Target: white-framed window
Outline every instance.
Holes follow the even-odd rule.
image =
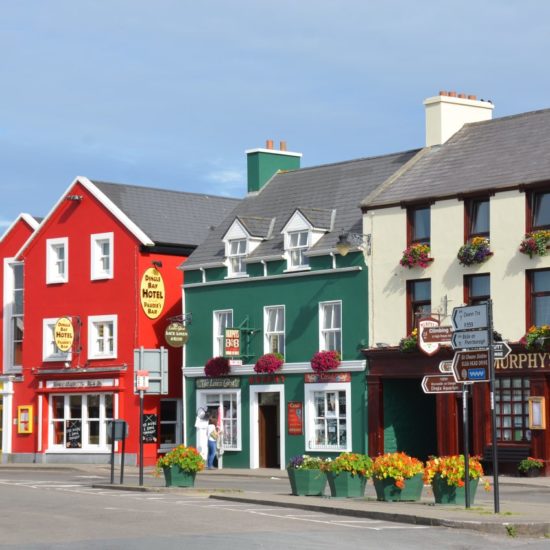
[[[113,358],[117,358],[117,315],[109,315],[105,316],[90,316],[88,319],[88,358],[92,359]]]
[[[213,321],[213,333],[214,337],[213,342],[213,356],[223,356],[224,352],[224,332],[226,328],[231,328],[233,325],[233,310],[220,310],[212,312],[214,316]]]
[[[109,279],[113,278],[114,244],[114,237],[113,233],[104,233],[100,234],[91,234],[91,280]]]
[[[46,244],[46,283],[48,284],[63,283],[68,282],[68,276],[69,272],[68,265],[68,257],[69,253],[68,244],[68,238],[47,239]]]
[[[20,370],[22,363],[22,355],[23,333],[24,328],[23,309],[24,290],[23,281],[24,267],[22,262],[16,262],[6,258],[4,261],[4,309],[5,321],[3,337],[4,347],[4,358],[5,372],[16,370]]]
[[[221,411],[221,424],[223,432],[223,448],[227,450],[242,450],[241,417],[241,389],[221,391],[217,390],[197,390],[197,407],[203,407],[207,412],[207,417],[212,416],[218,419]]]
[[[265,336],[264,341],[264,353],[279,353],[284,356],[285,352],[285,306],[266,306],[264,309],[264,332]]]
[[[114,394],[103,393],[97,394],[87,393],[89,394],[51,394],[49,402],[49,450],[85,451],[98,450],[106,452],[110,450],[110,435],[107,429],[107,423],[113,419],[114,403]]]
[[[306,430],[306,451],[351,451],[351,383],[330,383],[320,384],[305,384],[305,394],[306,416],[305,422]]]
[[[55,336],[54,331],[58,318],[48,318],[43,320],[43,356],[42,358],[44,362],[51,362],[70,361],[72,357],[72,351],[64,352],[58,349],[55,343]]]
[[[181,401],[176,399],[161,399],[160,404],[160,436],[159,441],[161,450],[173,448],[177,445],[182,443],[182,438],[181,427],[182,423],[181,414]]]
[[[229,276],[242,276],[246,275],[246,267],[244,262],[247,252],[247,239],[233,239],[228,242]]]
[[[309,242],[309,231],[306,230],[289,232],[288,239],[289,269],[299,269],[309,267],[309,258],[303,254],[308,250]]]
[[[342,353],[342,324],[341,319],[342,309],[342,305],[341,301],[334,301],[332,302],[321,302],[319,305],[320,342],[320,350],[326,351],[331,350],[335,350]]]

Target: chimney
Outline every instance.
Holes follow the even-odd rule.
[[[439,145],[444,143],[467,123],[491,120],[494,106],[490,101],[477,100],[475,95],[460,93],[453,91],[440,91],[438,96],[432,97],[424,100],[426,123],[426,146]]]
[[[245,151],[247,156],[248,193],[259,191],[278,170],[295,170],[300,168],[301,153],[287,151],[287,145],[285,141],[280,141],[280,150],[274,149],[274,141],[270,139],[266,141],[266,148],[253,149]]]

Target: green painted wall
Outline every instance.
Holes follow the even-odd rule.
[[[270,153],[265,151],[248,153],[247,158],[248,188],[248,192],[253,192],[257,191],[279,170],[287,171],[299,169],[301,157],[297,156],[286,155],[278,153]]]

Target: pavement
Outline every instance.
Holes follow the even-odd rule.
[[[290,484],[287,491],[279,488],[260,491],[223,490],[223,479],[236,479],[240,477],[286,479],[286,471],[277,469],[229,469],[204,471],[198,474],[199,480],[203,475],[205,480],[220,480],[220,489],[170,488],[164,487],[164,480],[153,476],[153,468],[144,468],[144,486],[138,486],[138,468],[125,466],[125,484],[118,484],[119,467],[115,467],[115,484],[101,482],[92,484],[95,488],[131,491],[199,493],[213,499],[259,505],[279,506],[287,508],[329,513],[339,515],[421,525],[450,527],[500,535],[550,538],[550,477],[526,478],[499,476],[499,485],[501,489],[500,512],[495,514],[493,493],[476,500],[470,509],[460,506],[434,504],[431,488],[425,485],[420,502],[380,502],[371,496],[360,498],[333,498],[325,496],[307,497],[290,495]],[[1,464],[0,470],[11,470],[32,469],[36,471],[67,470],[94,473],[110,481],[110,467],[105,465],[47,464]],[[510,486],[548,490],[547,502],[521,501],[502,498],[502,488]],[[493,486],[492,476],[483,477]],[[484,489],[480,486],[477,494]]]

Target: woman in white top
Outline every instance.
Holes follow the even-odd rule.
[[[209,422],[207,431],[208,437],[208,451],[207,468],[212,470],[215,456],[216,456],[217,444],[218,432],[216,428],[216,419],[211,416]]]

